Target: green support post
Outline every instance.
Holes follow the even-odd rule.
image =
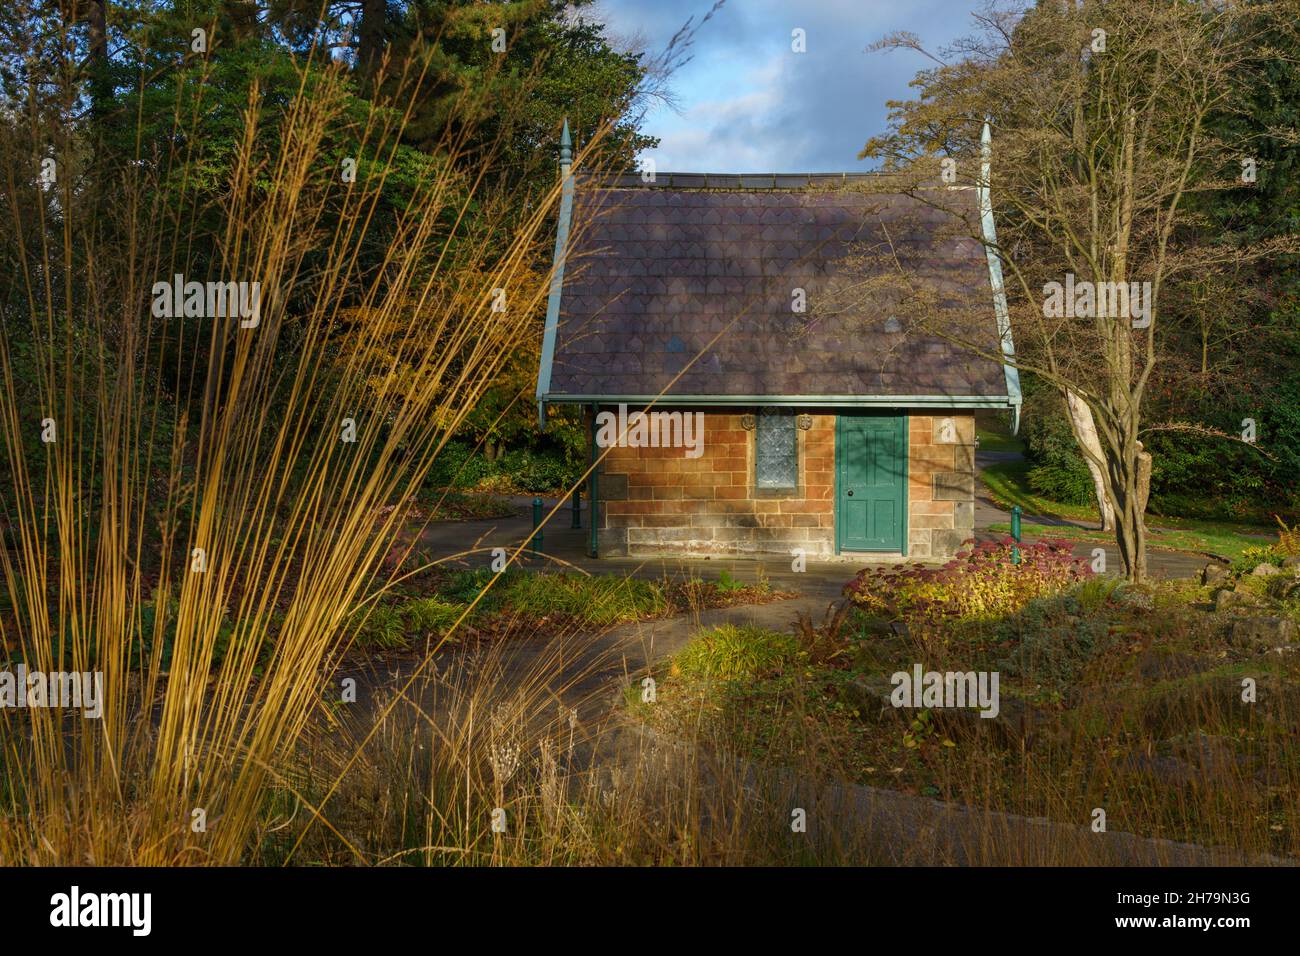
[[[581,529],[581,493],[580,488],[575,487],[572,496],[572,512],[571,529]]]
[[[1016,543],[1013,547],[1013,563],[1018,564],[1021,562],[1021,554],[1018,545],[1022,539],[1022,530],[1021,521],[1022,511],[1020,505],[1016,505],[1012,507],[1011,518],[1011,535]]]
[[[542,531],[538,530],[541,523],[541,519],[543,503],[540,497],[533,498],[533,526],[535,533],[531,540],[531,551],[534,556],[543,554],[544,536]]]

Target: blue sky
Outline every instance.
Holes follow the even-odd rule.
[[[870,164],[855,158],[868,137],[884,129],[887,100],[909,97],[908,83],[918,70],[935,64],[915,51],[865,52],[867,45],[897,30],[914,32],[931,52],[975,31],[971,13],[981,0],[731,0],[694,36],[694,58],[671,79],[681,114],[660,106],[647,116],[643,131],[662,139],[659,149],[647,151],[659,171],[752,172],[830,172],[866,170]],[[601,0],[588,16],[603,20],[615,37],[642,39],[648,52],[658,53],[692,13],[699,21],[713,0]],[[806,53],[791,52],[791,33],[797,27],[806,31]]]

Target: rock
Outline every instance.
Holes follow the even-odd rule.
[[[1218,584],[1225,581],[1230,575],[1230,568],[1226,565],[1215,561],[1211,561],[1206,564],[1201,573],[1201,583],[1208,586]]]
[[[1224,588],[1215,593],[1214,604],[1216,612],[1224,612],[1236,608],[1253,606],[1258,603],[1256,597],[1248,592],[1234,590],[1229,588]]]
[[[1263,577],[1277,575],[1282,573],[1280,568],[1268,562],[1264,562],[1259,565],[1251,572],[1254,577]]]
[[[1062,728],[1054,715],[1041,712],[1036,708],[1008,695],[999,695],[999,711],[996,717],[984,717],[977,708],[931,708],[930,713],[935,727],[945,734],[954,735],[976,731],[983,735],[990,735],[1004,747],[1032,749],[1041,736],[1056,737]]]
[[[1270,581],[1270,585],[1277,585],[1270,588],[1270,595],[1281,601],[1288,601],[1294,599],[1300,599],[1300,575],[1295,578],[1278,577],[1275,581]]]
[[[1297,629],[1294,621],[1284,617],[1258,616],[1233,618],[1229,625],[1228,636],[1229,643],[1237,647],[1270,649],[1295,641]]]
[[[878,721],[895,709],[892,705],[891,698],[893,686],[889,678],[882,675],[859,675],[842,688],[840,695],[844,703],[857,710],[860,717],[865,720]]]
[[[1281,563],[1281,567],[1291,571],[1300,577],[1300,555],[1292,555],[1283,559]]]
[[[1151,682],[1184,677],[1210,670],[1215,666],[1215,662],[1208,658],[1196,656],[1174,651],[1161,647],[1152,647],[1143,651],[1135,662],[1135,671],[1142,680]]]
[[[1120,761],[1119,768],[1132,774],[1151,777],[1167,785],[1183,785],[1192,783],[1198,779],[1197,769],[1186,762],[1172,756],[1158,755],[1132,754]]]

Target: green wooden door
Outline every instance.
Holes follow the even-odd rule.
[[[905,416],[860,414],[838,416],[836,454],[836,517],[839,549],[851,551],[904,552],[906,528],[907,425]]]

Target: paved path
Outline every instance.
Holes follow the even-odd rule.
[[[576,710],[579,726],[574,768],[614,767],[636,754],[641,731],[626,724],[618,700],[628,686],[635,686],[651,666],[682,649],[699,629],[726,623],[750,623],[787,631],[800,615],[810,615],[818,623],[862,562],[858,558],[808,563],[806,572],[795,573],[786,556],[640,559],[586,557],[588,529],[573,529],[567,501],[544,527],[544,556],[526,561],[529,567],[555,566],[648,578],[694,575],[714,581],[723,569],[746,584],[764,578],[777,588],[801,592],[798,598],[763,605],[709,610],[662,620],[634,622],[595,633],[509,642],[471,650],[452,649],[437,658],[438,680],[416,682],[406,697],[425,718],[437,719],[456,699],[445,687],[463,677],[492,686],[487,696],[503,700],[524,692],[537,721],[555,720],[556,711]],[[945,804],[892,791],[848,785],[793,781],[803,805],[820,807],[875,845],[869,859],[878,862],[938,864],[1001,863],[1014,865],[1068,863],[1214,864],[1247,862],[1223,852],[1116,833],[1099,837],[1086,829]],[[532,529],[530,499],[517,499],[518,514],[503,519],[430,525],[421,536],[421,549],[434,556],[457,555],[467,566],[489,565],[493,548],[515,548]],[[344,669],[338,676],[356,676],[365,701],[377,703],[406,681],[415,664],[410,654],[383,656]],[[1204,559],[1151,553],[1154,573],[1192,573]],[[976,519],[982,535],[990,524],[1010,519],[981,493]],[[363,706],[349,716],[363,732],[374,711]],[[1107,548],[1109,566],[1119,567],[1113,546]],[[413,732],[422,735],[430,731],[417,720]],[[1087,556],[1093,544],[1075,548]],[[547,514],[557,501],[545,501]]]
[[[589,513],[584,506],[581,529],[571,529],[571,510],[567,499],[543,527],[543,559],[529,562],[529,566],[573,566],[592,573],[620,574],[649,579],[693,575],[714,581],[724,569],[735,579],[749,583],[765,578],[776,587],[832,599],[859,568],[872,564],[866,557],[849,555],[830,561],[808,561],[805,573],[792,572],[790,558],[786,555],[693,557],[609,558],[592,559],[587,556]],[[431,555],[442,556],[474,551],[460,560],[471,566],[490,564],[492,549],[502,547],[513,551],[532,529],[530,498],[512,498],[518,513],[508,518],[431,525],[422,536],[421,547]],[[1155,578],[1194,577],[1208,560],[1201,555],[1150,549],[1148,553],[1149,573]],[[990,539],[1003,536],[987,531],[990,525],[1010,522],[1010,514],[993,503],[982,483],[977,483],[976,512],[976,539]],[[1120,574],[1123,565],[1115,543],[1077,542],[1073,546],[1074,554],[1092,560],[1094,548],[1105,550],[1107,573]],[[1024,515],[1025,523],[1097,529],[1097,523]],[[1017,453],[977,453],[978,467],[1018,457]],[[543,516],[550,514],[558,499],[544,499]]]

